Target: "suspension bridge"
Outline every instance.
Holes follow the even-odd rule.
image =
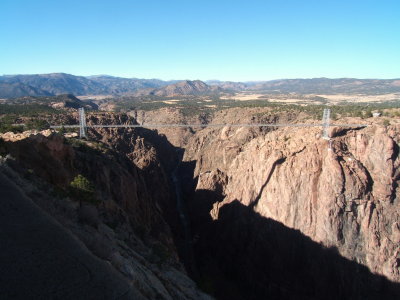
[[[329,131],[329,127],[353,127],[357,128],[362,127],[366,127],[369,125],[363,124],[330,124],[330,109],[324,109],[323,113],[322,122],[321,124],[306,124],[284,123],[276,123],[272,124],[264,123],[249,123],[235,124],[223,123],[217,124],[213,123],[209,124],[120,124],[98,125],[87,125],[84,108],[79,108],[79,124],[71,125],[59,125],[49,126],[53,129],[70,128],[79,128],[79,134],[80,138],[87,137],[87,129],[90,128],[147,128],[151,129],[164,128],[175,128],[218,127],[223,127],[227,126],[232,127],[322,127],[323,131],[322,138],[330,141]]]

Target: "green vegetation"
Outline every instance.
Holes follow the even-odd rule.
[[[46,120],[49,119],[49,116],[61,114],[62,112],[46,105],[38,104],[34,104],[0,104],[0,133],[8,132],[10,131],[16,133],[21,132],[25,130],[41,130],[48,129],[50,126]]]
[[[23,132],[24,129],[23,126],[10,124],[0,122],[0,133],[11,132],[15,133],[19,133]]]
[[[95,190],[94,186],[87,178],[80,174],[79,173],[71,182],[69,187],[69,191],[71,196],[77,199],[81,202],[85,202],[95,204],[99,203],[99,202],[95,197],[95,193],[94,195]]]
[[[69,144],[80,151],[86,153],[90,153],[95,155],[98,154],[102,154],[107,153],[111,150],[108,146],[103,143],[94,141],[86,141],[81,139],[73,138],[69,138],[65,141]]]
[[[88,179],[83,176],[84,175],[78,174],[70,184],[71,187],[82,190],[92,192],[94,191],[94,187],[93,186]]]
[[[40,119],[30,119],[25,125],[25,129],[28,130],[37,130],[41,131],[42,130],[49,129],[50,127],[50,126],[47,121]]]
[[[0,104],[0,133],[9,132],[13,132],[15,133],[22,132],[25,130],[41,130],[48,129],[50,126],[46,120],[51,114],[58,114],[58,111],[50,107],[44,105],[30,104],[23,105],[5,104]]]
[[[17,119],[17,117],[12,115],[5,115],[0,117],[0,133],[10,132],[17,133],[22,132],[23,130],[23,126],[21,125],[17,125],[15,124]]]
[[[7,116],[3,116],[0,120],[0,133],[10,132],[17,133],[22,132],[25,130],[44,130],[50,128],[50,126],[47,121],[44,120],[39,118],[31,118],[27,120],[25,124],[14,124],[18,117],[11,115],[5,115]]]
[[[46,114],[58,114],[62,112],[46,105],[34,104],[27,104],[23,105],[13,104],[0,104],[0,115],[6,114],[9,115],[11,114],[19,116],[30,116],[30,117],[45,113]]]
[[[388,116],[400,116],[400,111],[390,112],[384,110],[391,110],[400,108],[400,101],[390,101],[382,103],[348,103],[344,102],[343,104],[330,106],[317,104],[313,105],[286,104],[282,103],[270,102],[266,99],[241,101],[221,99],[216,93],[215,95],[203,96],[161,97],[154,96],[138,97],[124,97],[115,100],[116,111],[123,112],[134,110],[154,110],[167,107],[179,108],[184,116],[193,116],[202,113],[211,113],[218,110],[237,107],[249,108],[268,107],[277,112],[284,111],[298,113],[303,112],[313,119],[321,119],[323,109],[329,107],[331,110],[331,115],[334,120],[340,117],[351,117],[368,118],[372,116],[372,111],[383,110],[383,115],[388,114]],[[326,99],[316,96],[316,101],[321,101],[326,103]],[[172,104],[163,102],[172,100],[180,100]]]
[[[390,121],[388,119],[384,119],[382,124],[385,126],[389,126],[390,125]]]
[[[400,110],[387,110],[383,112],[381,112],[383,116],[390,117],[400,117]]]
[[[271,108],[270,113],[288,112],[294,114],[301,114],[305,118],[310,118],[316,120],[321,120],[323,109],[329,107],[331,110],[331,119],[336,120],[343,117],[357,117],[363,119],[372,117],[372,113],[377,111],[381,112],[383,116],[391,118],[396,117],[400,117],[400,101],[389,101],[382,103],[351,103],[343,102],[340,104],[331,106],[316,104],[291,104],[267,101],[268,94],[257,100],[251,100],[243,101],[222,99],[219,93],[200,96],[178,96],[174,97],[146,96],[137,97],[127,96],[106,100],[115,106],[115,111],[120,112],[125,112],[133,110],[143,110],[147,111],[163,108],[178,108],[184,117],[190,117],[197,116],[206,122],[214,112],[230,108]],[[31,129],[42,130],[49,128],[49,122],[53,124],[68,124],[66,120],[71,121],[60,114],[71,114],[71,111],[59,110],[45,104],[55,100],[52,97],[35,99],[41,103],[29,103],[25,98],[21,98],[21,103],[17,104],[0,104],[0,133],[11,131],[16,133]],[[79,147],[83,151],[100,151],[104,153],[106,150],[103,145],[88,145],[84,142],[75,140],[73,143],[75,147]],[[320,103],[326,103],[326,99],[318,96],[313,97],[303,96],[306,101],[314,100]],[[76,129],[66,128],[62,128],[58,131],[61,133],[77,131]],[[283,94],[281,99],[285,99],[291,95]],[[260,117],[264,117],[265,113],[260,113]],[[23,101],[28,102],[22,105]],[[296,97],[301,97],[301,95],[296,95]]]
[[[83,150],[84,153],[87,147],[88,147],[86,142],[83,140],[75,138],[69,138],[65,140],[67,141],[66,142],[75,148],[78,148],[79,150]]]
[[[65,127],[63,125],[58,131],[59,134],[64,135],[66,132],[67,134],[67,131]]]
[[[372,111],[371,107],[370,109],[369,107],[365,112],[363,116],[363,118],[369,118],[373,116]]]

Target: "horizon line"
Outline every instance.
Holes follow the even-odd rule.
[[[276,81],[285,80],[299,80],[322,79],[346,79],[369,80],[400,80],[400,77],[389,78],[367,77],[328,77],[324,76],[310,77],[291,77],[271,79],[244,80],[235,80],[213,79],[163,79],[159,78],[129,77],[105,74],[82,75],[78,75],[64,72],[52,72],[48,73],[28,73],[6,74],[2,74],[1,76],[7,77],[18,76],[26,76],[43,75],[62,74],[69,75],[77,77],[83,77],[87,78],[94,77],[108,77],[128,79],[150,80],[171,81],[186,81],[184,80],[192,81],[199,80],[205,82],[215,81],[224,82],[237,82],[235,83],[260,82]]]

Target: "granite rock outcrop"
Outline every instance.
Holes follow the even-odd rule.
[[[174,239],[179,223],[174,201],[174,193],[170,183],[169,171],[176,163],[175,149],[164,138],[151,131],[127,129],[102,129],[89,132],[91,140],[66,139],[62,136],[52,132],[17,134],[6,134],[2,143],[5,152],[1,162],[0,172],[11,179],[28,199],[36,204],[40,210],[75,238],[89,254],[119,274],[122,287],[131,286],[137,299],[210,299],[210,297],[199,290],[186,273],[179,259]],[[87,123],[105,124],[109,122],[134,122],[126,116],[104,114],[91,117]],[[94,188],[90,192],[73,192],[71,182],[80,175],[88,180]],[[72,279],[66,277],[60,288],[67,289]],[[38,238],[38,242],[45,237],[33,232]],[[50,267],[52,263],[43,261],[44,265]],[[40,275],[36,270],[32,269],[30,273]],[[89,288],[82,287],[82,291],[89,292]],[[12,261],[19,261],[13,257],[8,257]],[[18,291],[10,291],[18,296]],[[90,197],[84,196],[91,192]],[[29,284],[29,279],[23,278]]]
[[[246,289],[250,286],[264,294],[287,298],[297,294],[298,298],[316,297],[375,298],[388,292],[381,284],[373,285],[384,278],[395,284],[394,291],[398,296],[400,277],[399,211],[400,191],[399,125],[386,127],[376,125],[367,127],[341,131],[336,128],[332,130],[332,144],[321,138],[319,128],[284,128],[256,134],[252,129],[226,127],[220,130],[204,130],[193,136],[187,145],[184,160],[193,165],[193,182],[195,192],[187,196],[197,245],[196,251],[202,265],[208,259],[221,267],[211,270],[207,266],[205,273],[220,277],[229,273],[234,282],[247,282]],[[278,279],[264,278],[273,275],[271,270],[277,271],[277,261],[283,269],[293,257],[293,252],[287,260],[270,261],[265,255],[280,255],[271,249],[275,233],[271,228],[291,237],[299,243],[295,244],[285,240],[282,247],[278,241],[275,250],[284,255],[287,247],[304,255],[295,259],[306,261],[311,259],[306,252],[315,253],[333,250],[336,254],[328,260],[337,262],[336,267],[327,262],[325,267],[334,270],[333,274],[354,288],[332,290],[326,295],[321,290],[329,290],[327,283],[319,292],[316,283],[313,289],[298,290],[292,277]],[[375,292],[362,294],[369,289],[343,275],[344,271],[377,274],[381,279],[363,278]],[[298,271],[291,273],[305,278],[320,277],[320,281],[326,281],[328,275],[317,269],[314,275]],[[359,265],[362,271],[352,271],[342,264],[342,271],[336,268],[342,258]],[[314,270],[320,262],[308,261],[308,267]],[[264,282],[265,287],[254,287],[254,281]],[[323,254],[321,260],[325,262],[327,255]],[[280,288],[274,292],[273,283]],[[311,244],[302,248],[298,244]],[[234,257],[238,260],[235,268]],[[266,268],[262,272],[260,266]],[[315,250],[319,246],[321,251]]]

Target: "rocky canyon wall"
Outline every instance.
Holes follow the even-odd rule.
[[[140,296],[146,299],[209,299],[187,275],[187,271],[203,290],[220,299],[396,299],[400,297],[400,190],[399,125],[384,126],[371,122],[367,128],[331,128],[332,143],[322,139],[320,127],[297,128],[205,127],[154,130],[117,128],[89,130],[89,141],[68,140],[57,134],[25,136],[2,136],[7,141],[0,143],[1,172],[17,183],[24,193],[82,242],[92,255],[112,266]],[[278,123],[316,123],[305,115],[288,112],[277,113],[270,108],[217,110],[213,115],[184,116],[178,110],[164,109],[153,112],[132,112],[137,121],[128,116],[99,113],[88,116],[88,124],[183,123],[189,124]],[[79,175],[83,175],[95,185],[94,202],[83,201],[68,193],[71,183]]]
[[[212,288],[220,298],[257,299],[262,295],[296,299],[346,298],[351,299],[377,299],[381,297],[396,297],[399,293],[400,272],[400,211],[399,207],[400,191],[398,184],[400,179],[399,138],[400,126],[387,127],[375,125],[371,127],[345,130],[333,127],[331,149],[328,141],[321,139],[319,128],[289,128],[260,133],[251,129],[226,127],[220,130],[205,129],[193,136],[187,145],[184,159],[187,165],[192,165],[193,182],[186,181],[195,187],[195,192],[187,194],[195,239],[195,248],[203,272],[217,285]],[[226,281],[217,281],[224,276],[231,279]],[[251,289],[247,296],[242,292]]]
[[[178,161],[175,149],[166,139],[149,130],[102,129],[97,131],[89,130],[89,140],[68,139],[49,131],[42,134],[5,134],[1,144],[0,171],[17,185],[26,200],[36,204],[44,214],[77,241],[85,254],[90,255],[92,260],[98,261],[107,266],[109,274],[103,273],[95,275],[101,278],[119,275],[102,287],[105,291],[100,297],[113,298],[107,294],[124,294],[125,299],[211,299],[207,295],[198,290],[195,283],[188,277],[178,256],[178,244],[180,228],[174,192],[169,173]],[[86,273],[95,272],[83,258],[78,257],[82,264],[78,268],[88,270],[81,276],[83,281],[75,284],[78,279],[69,277],[71,266],[62,264],[71,253],[70,249],[54,249],[46,236],[34,228],[29,228],[25,220],[16,218],[13,222],[22,225],[22,231],[15,238],[17,245],[25,242],[24,232],[30,233],[29,240],[35,240],[34,245],[43,245],[50,258],[60,256],[58,266],[50,261],[38,256],[36,246],[20,251],[28,251],[33,258],[29,261],[37,261],[48,274],[45,279],[32,262],[24,265],[24,274],[17,270],[21,257],[16,249],[2,248],[3,257],[12,272],[18,273],[22,282],[26,284],[25,289],[16,290],[14,285],[0,286],[0,295],[13,295],[18,298],[27,289],[41,297],[55,297],[55,290],[62,290],[66,293],[57,295],[97,296],[96,283],[85,279]],[[123,115],[98,114],[89,118],[88,124],[129,123],[135,121]],[[92,187],[85,186],[83,190],[76,191],[71,184],[79,176],[86,178]],[[47,278],[54,278],[43,290],[39,283]],[[9,213],[3,204],[1,213]],[[62,282],[56,287],[52,285],[53,281]],[[114,285],[117,290],[113,292]]]

